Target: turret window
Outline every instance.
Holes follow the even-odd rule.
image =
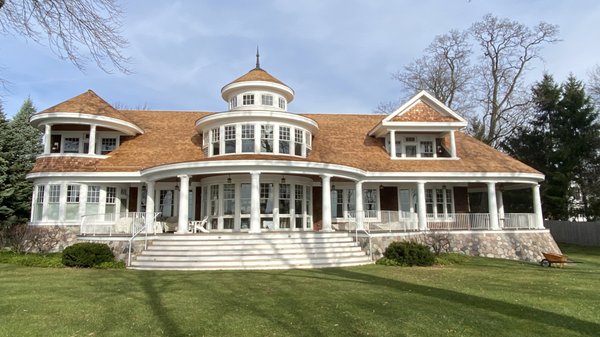
[[[280,126],[279,131],[279,153],[286,154],[290,154],[290,127]]]
[[[262,105],[267,105],[272,106],[273,104],[273,96],[271,95],[262,95]]]
[[[237,107],[237,96],[233,96],[230,100],[230,108],[232,109],[236,107]]]
[[[278,102],[279,108],[284,109],[286,108],[286,103],[284,98],[280,97],[279,98]]]
[[[273,151],[273,125],[261,125],[261,152],[268,153],[272,153]]]
[[[241,132],[242,132],[241,136],[242,140],[242,152],[246,153],[250,153],[254,152],[254,125],[250,124],[243,124],[241,127]]]
[[[254,105],[254,94],[246,94],[244,95],[243,96],[243,105]]]
[[[298,129],[296,129],[295,132],[295,154],[300,156],[302,155],[303,137],[303,131]]]
[[[219,128],[216,128],[212,129],[212,136],[211,140],[212,154],[215,155],[219,155],[220,153],[220,132]]]
[[[225,126],[224,131],[225,149],[225,153],[235,153],[236,151],[236,129],[235,125],[228,125],[230,126]]]

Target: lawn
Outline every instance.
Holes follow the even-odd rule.
[[[389,267],[374,265],[359,267],[312,270],[223,272],[157,272],[122,270],[87,270],[25,267],[0,263],[0,336],[586,336],[600,335],[600,248],[560,246],[573,260],[585,262],[563,268],[543,268],[533,264],[482,258],[472,258],[462,264],[439,267]]]

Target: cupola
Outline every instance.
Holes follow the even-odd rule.
[[[257,47],[256,62],[256,67],[237,79],[226,85],[221,90],[222,97],[229,105],[229,110],[264,110],[287,111],[287,106],[294,98],[294,90],[276,78],[260,67],[260,56]]]

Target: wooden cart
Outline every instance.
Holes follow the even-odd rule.
[[[544,259],[540,260],[540,265],[543,267],[551,267],[552,264],[560,264],[560,268],[561,268],[567,263],[577,263],[575,262],[570,260],[569,261],[567,256],[553,253],[545,253],[543,252]]]

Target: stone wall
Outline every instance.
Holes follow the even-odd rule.
[[[380,258],[388,245],[394,241],[414,241],[430,245],[447,241],[446,251],[460,253],[467,255],[535,262],[539,262],[543,257],[542,252],[550,252],[561,253],[559,248],[548,230],[522,230],[520,231],[451,232],[406,233],[372,234],[371,240],[374,260]],[[362,248],[368,253],[369,247],[368,237],[363,236],[358,238]]]

